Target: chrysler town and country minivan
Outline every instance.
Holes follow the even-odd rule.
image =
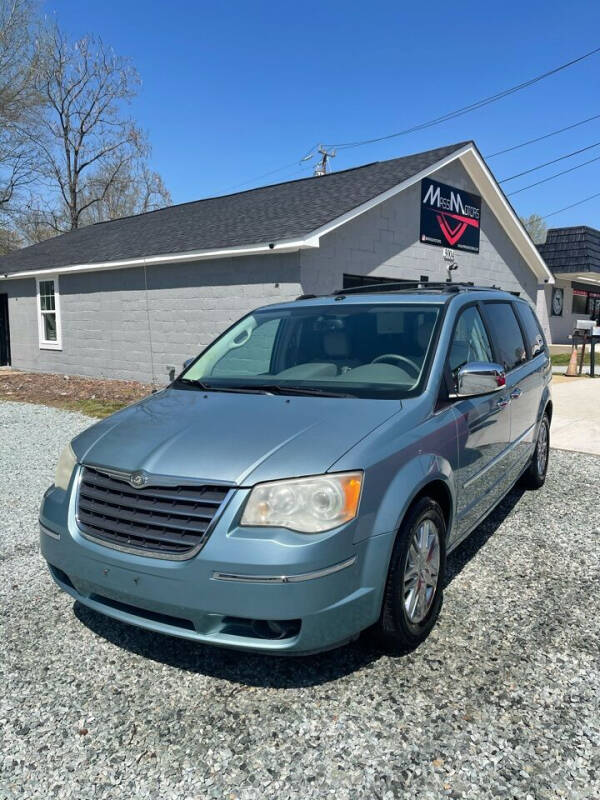
[[[372,628],[386,648],[398,653],[414,649],[431,631],[441,606],[446,556],[483,520],[520,478],[533,488],[544,484],[549,454],[551,365],[542,330],[528,302],[503,291],[449,283],[420,285],[384,284],[259,308],[241,319],[191,362],[168,387],[90,427],[74,439],[60,456],[54,484],[46,491],[41,508],[41,549],[56,583],[79,602],[103,614],[148,629],[204,643],[271,653],[308,653],[338,646]]]

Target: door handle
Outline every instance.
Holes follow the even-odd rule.
[[[510,398],[506,397],[503,397],[497,401],[497,406],[502,409],[503,408],[507,407],[510,403]]]
[[[510,392],[510,398],[513,399],[517,399],[522,395],[522,391],[521,389],[517,387]]]

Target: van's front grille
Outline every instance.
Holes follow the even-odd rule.
[[[173,558],[188,557],[202,545],[214,518],[229,491],[229,487],[214,485],[149,486],[140,489],[132,487],[128,480],[85,466],[82,471],[78,497],[77,518],[80,531],[109,546],[138,550],[143,554]]]

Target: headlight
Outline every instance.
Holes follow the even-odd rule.
[[[56,468],[54,484],[61,489],[67,490],[69,485],[70,480],[77,461],[76,457],[70,444],[63,449]]]
[[[252,490],[242,517],[241,526],[267,526],[282,527],[305,533],[317,533],[332,529],[354,518],[357,513],[361,493],[363,473],[357,472],[332,474],[258,484]]]

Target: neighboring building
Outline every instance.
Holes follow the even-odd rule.
[[[578,319],[591,319],[600,320],[600,230],[585,226],[550,229],[547,234],[546,242],[538,247],[547,265],[555,276],[555,283],[540,290],[538,298],[538,314],[544,325],[549,330],[551,341],[556,344],[570,343],[569,337]]]
[[[457,266],[452,279],[499,286],[527,297],[535,304],[538,286],[554,279],[472,141],[352,169],[185,204],[86,227],[0,258],[0,327],[11,346],[3,349],[4,359],[21,369],[162,382],[235,320],[256,306],[291,299],[303,293],[326,293],[341,287],[382,280],[445,280],[451,255],[442,246],[453,246]]]

